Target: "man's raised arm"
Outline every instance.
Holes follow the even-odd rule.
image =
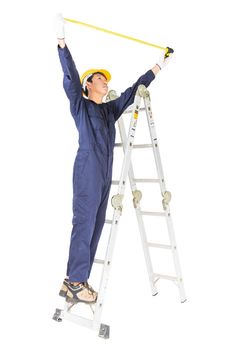
[[[153,68],[149,70],[143,75],[130,87],[123,92],[120,96],[120,97],[112,101],[108,102],[114,114],[114,118],[116,122],[129,105],[130,106],[133,103],[136,92],[139,85],[143,83],[147,88],[154,79],[157,74],[169,61],[172,55],[171,53],[167,58],[164,53],[163,53],[156,64]]]
[[[75,119],[77,116],[77,112],[79,108],[82,98],[82,88],[79,75],[74,62],[72,58],[71,54],[65,42],[65,37],[64,24],[65,22],[61,14],[56,16],[55,22],[57,39],[58,39],[58,52],[62,68],[64,74],[63,81],[63,86],[65,90],[66,94],[70,101],[70,109],[73,116]]]

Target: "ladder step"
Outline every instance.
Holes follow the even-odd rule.
[[[112,180],[111,184],[114,185],[119,185],[120,181],[118,180]]]
[[[132,146],[134,147],[132,148],[152,148],[152,144],[136,144]]]
[[[178,277],[166,275],[154,273],[153,275],[154,277],[160,279],[158,278],[165,279],[166,279],[174,281],[179,281],[179,278]]]
[[[163,244],[151,243],[149,242],[147,243],[149,247],[153,247],[167,249],[172,249],[172,246],[170,245]]]
[[[123,143],[115,143],[114,146],[117,147],[122,147],[123,145]]]
[[[152,144],[136,144],[132,146],[134,147],[132,148],[152,148]],[[115,143],[114,146],[117,147],[123,147],[123,143]]]
[[[126,113],[132,113],[133,109],[129,107],[124,111],[124,115]],[[146,108],[145,107],[141,107],[140,106],[139,111],[146,111]]]
[[[166,216],[166,213],[164,212],[153,212],[145,211],[141,211],[142,216],[143,215],[156,216]]]
[[[137,178],[139,179],[134,178],[133,180],[138,183],[160,183],[160,180],[158,179],[140,178],[141,179]]]
[[[98,259],[94,259],[94,262],[100,264],[104,264],[104,260]]]
[[[160,180],[158,179],[141,178],[140,178],[134,178],[133,180],[137,183],[160,183]],[[112,180],[111,184],[114,185],[119,185],[120,181],[118,180]]]
[[[113,221],[108,219],[107,220],[106,218],[105,223],[109,224],[112,224]]]

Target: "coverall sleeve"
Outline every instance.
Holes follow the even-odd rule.
[[[70,52],[67,46],[63,48],[61,48],[58,44],[58,52],[62,68],[64,74],[63,81],[63,86],[67,96],[70,102],[70,109],[71,113],[74,118],[77,116],[78,108],[79,110],[80,103],[83,97],[82,94],[82,88],[78,71],[77,70],[75,64],[73,60]]]
[[[142,84],[148,87],[155,77],[155,75],[152,70],[148,70],[145,74],[140,77],[132,86],[128,88],[115,100],[109,102],[111,106],[114,116],[115,121],[117,121],[120,117],[126,108],[132,104],[133,103],[136,92],[139,85]]]

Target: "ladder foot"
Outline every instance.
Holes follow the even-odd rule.
[[[185,299],[180,302],[183,303],[187,301],[187,299]]]
[[[62,320],[61,316],[60,318],[62,310],[60,309],[56,309],[55,313],[54,314],[52,319],[58,322],[61,322]]]
[[[106,339],[109,339],[110,330],[110,326],[102,324],[101,323],[99,333],[99,337]]]

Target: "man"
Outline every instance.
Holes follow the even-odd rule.
[[[156,65],[139,78],[132,86],[124,91],[116,100],[103,103],[103,99],[108,91],[108,83],[111,78],[110,74],[107,70],[99,69],[93,69],[86,72],[80,77],[65,41],[64,22],[62,15],[58,15],[56,21],[59,57],[64,75],[63,84],[66,94],[70,102],[70,110],[79,133],[79,147],[74,164],[73,173],[73,209],[72,230],[67,268],[67,276],[64,280],[59,295],[66,297],[67,301],[75,303],[79,302],[94,303],[97,299],[97,294],[88,283],[92,266],[105,219],[112,177],[113,152],[115,141],[115,124],[127,107],[133,103],[138,86],[143,83],[147,88],[157,74],[167,63],[170,59],[171,55],[167,58],[163,54]]]

